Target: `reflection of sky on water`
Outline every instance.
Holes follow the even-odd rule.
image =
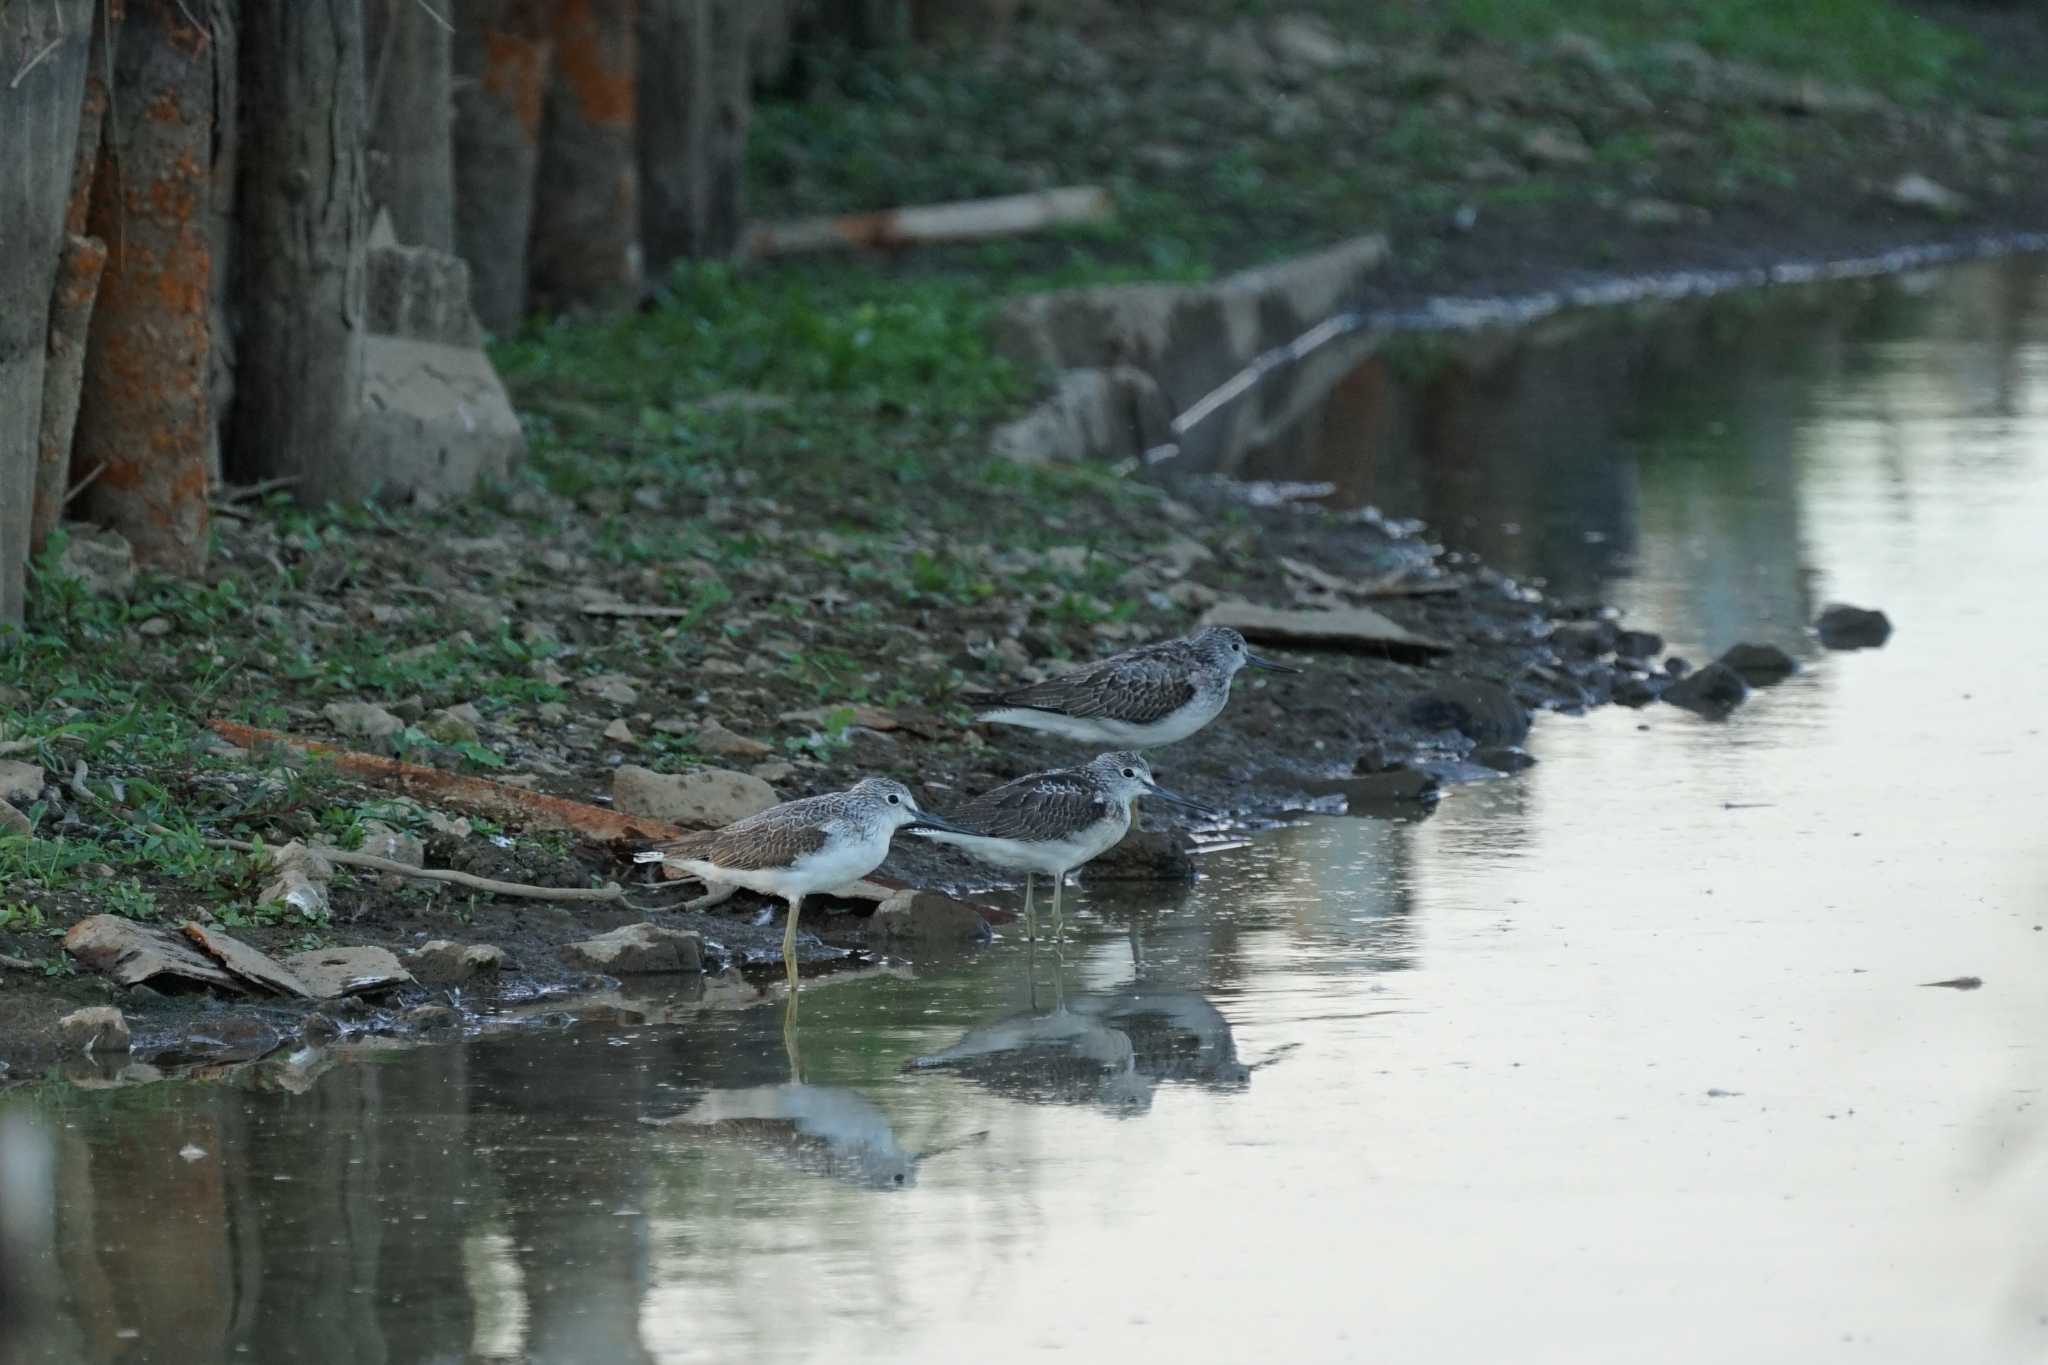
[[[802,1082],[793,1088],[774,1010],[521,1033],[259,1077],[101,1092],[42,1087],[0,1105],[4,1209],[54,1311],[17,1360],[1008,1360],[1057,1348],[1072,1358],[1552,1360],[2039,1360],[2048,1350],[2048,929],[2040,584],[2048,579],[2048,319],[2039,270],[2008,264],[1800,299],[1786,310],[1675,310],[1655,335],[1579,331],[1415,399],[1370,374],[1349,386],[1347,428],[1433,432],[1432,462],[1346,447],[1337,424],[1293,450],[1297,469],[1403,512],[1423,511],[1515,572],[1611,599],[1696,659],[1740,636],[1780,641],[1809,667],[1717,726],[1662,708],[1541,721],[1528,775],[1458,789],[1415,824],[1314,818],[1210,857],[1196,887],[1090,889],[1060,962],[1014,941],[905,976],[849,978],[805,995]],[[1898,632],[1884,651],[1827,656],[1799,634],[1817,604],[1840,598],[1886,607]],[[1967,973],[1986,982],[1969,994],[1918,985]],[[696,1112],[705,1130],[641,1123]]]

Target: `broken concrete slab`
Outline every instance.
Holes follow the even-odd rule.
[[[181,927],[184,936],[235,976],[276,994],[305,999],[313,998],[313,993],[300,979],[276,959],[226,934],[195,921],[188,921]]]
[[[627,763],[613,772],[613,805],[622,814],[647,817],[693,828],[720,827],[773,806],[778,799],[772,786],[758,777],[729,770],[706,768],[683,774],[665,774]]]
[[[643,922],[623,927],[584,941],[564,945],[561,956],[578,966],[613,975],[693,973],[702,971],[702,941],[699,935]]]
[[[332,999],[347,995],[362,994],[414,982],[414,978],[387,948],[360,946],[302,952],[282,959],[284,967],[303,983],[315,998]]]
[[[1451,645],[1413,632],[1378,612],[1363,606],[1309,609],[1287,609],[1262,606],[1240,599],[1226,599],[1205,612],[1202,624],[1230,626],[1255,643],[1383,652],[1395,658],[1427,657],[1451,651]]]
[[[451,346],[480,348],[484,334],[471,308],[469,267],[461,257],[428,247],[391,244],[370,246],[365,253],[367,322],[369,333],[436,342]]]
[[[99,914],[77,922],[64,936],[65,950],[76,959],[124,986],[137,986],[149,981],[161,984],[166,979],[236,991],[242,987],[225,969],[169,933],[108,914]]]
[[[1058,376],[1051,394],[1021,417],[996,427],[989,438],[993,454],[1024,463],[1111,459],[1157,447],[1170,439],[1173,412],[1157,381],[1142,369],[1128,365],[1072,369]]]

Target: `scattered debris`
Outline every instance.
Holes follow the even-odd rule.
[[[1893,628],[1884,611],[1835,603],[1825,608],[1816,622],[1816,628],[1821,644],[1832,650],[1849,650],[1881,647],[1887,642]]]
[[[1019,195],[756,225],[748,231],[742,254],[764,257],[852,247],[874,249],[977,240],[1033,232],[1049,227],[1104,222],[1113,216],[1113,202],[1107,190],[1094,186],[1056,188]]]
[[[1232,626],[1253,642],[1299,647],[1322,646],[1351,650],[1382,651],[1394,658],[1416,658],[1449,652],[1452,646],[1411,631],[1368,607],[1352,606],[1327,609],[1279,609],[1257,605],[1241,599],[1225,599],[1205,613],[1201,624]]]
[[[701,936],[644,922],[623,927],[584,941],[567,944],[560,950],[565,960],[579,966],[612,975],[697,973],[704,967]]]

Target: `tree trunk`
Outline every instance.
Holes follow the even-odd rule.
[[[114,527],[133,544],[137,564],[177,573],[197,573],[207,550],[206,464],[212,426],[207,398],[211,272],[209,232],[213,86],[212,38],[180,0],[131,0],[115,45],[113,93],[92,191],[88,226],[108,247],[108,256],[91,322],[71,461],[82,477],[96,475],[87,505],[89,515]]]
[[[360,0],[259,0],[243,7],[241,37],[237,302],[241,331],[228,469],[235,479],[294,478],[297,497],[311,504],[347,494],[363,395],[367,216],[364,177],[364,48]]]
[[[48,319],[47,354],[40,419],[39,449],[29,543],[31,553],[40,553],[60,520],[70,486],[71,455],[79,407],[90,324],[107,255],[105,244],[98,237],[69,235],[61,258]]]
[[[459,0],[454,9],[454,249],[469,262],[474,310],[484,326],[500,333],[512,329],[527,311],[528,258],[543,107],[553,47],[541,0]]]
[[[455,238],[451,28],[424,0],[363,0],[369,73],[369,150],[367,162],[372,215],[379,206],[388,210],[399,242],[453,252]]]
[[[755,28],[747,0],[642,0],[640,39],[639,163],[642,187],[641,228],[649,273],[658,277],[676,259],[726,256],[736,248],[742,227],[745,141],[751,106],[750,62]]]
[[[233,306],[236,271],[235,229],[237,194],[237,149],[239,142],[239,0],[207,0],[207,20],[214,36],[214,124],[209,235],[213,256],[213,281],[209,303],[210,339],[208,394],[211,432],[207,467],[209,486],[216,486],[224,480],[222,442],[231,422],[234,397],[236,341]]]
[[[57,4],[0,6],[0,147],[0,287],[0,627],[20,620],[44,381],[47,320],[65,225],[92,24],[93,0],[62,0]]]
[[[560,0],[553,13],[555,59],[546,102],[530,251],[531,289],[534,304],[549,310],[623,305],[635,299],[641,282],[635,136],[635,0]]]

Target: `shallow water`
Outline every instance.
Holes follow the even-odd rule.
[[[543,1361],[1105,1359],[1169,1352],[1176,1360],[2036,1361],[2048,1351],[2048,851],[2040,683],[2048,658],[2048,271],[2009,261],[1880,285],[1738,301],[1533,339],[1492,366],[1297,436],[1251,472],[1332,480],[1346,497],[1421,516],[1513,573],[1612,601],[1696,660],[1741,637],[1793,646],[1809,667],[1717,726],[1665,707],[1540,720],[1525,775],[1453,790],[1431,817],[1403,823],[1316,817],[1209,856],[1195,887],[1078,895],[1062,957],[1022,945],[806,990],[797,1088],[775,1009],[519,1025],[451,1046],[278,1060],[215,1079],[99,1092],[47,1086],[0,1101],[0,1175],[12,1245],[51,1308],[7,1358],[29,1361]],[[1882,605],[1898,631],[1883,651],[1825,655],[1799,633],[1822,602]],[[1920,984],[1981,976],[1975,991]]]

